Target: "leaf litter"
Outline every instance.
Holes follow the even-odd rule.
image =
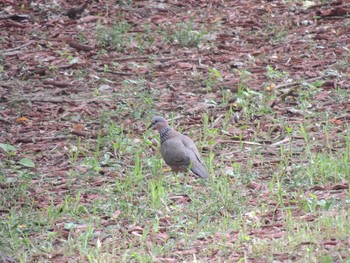
[[[313,141],[311,152],[339,151],[345,148],[344,133],[350,122],[349,72],[350,54],[349,4],[345,1],[270,2],[252,1],[187,1],[132,1],[130,6],[116,5],[114,1],[75,3],[38,1],[34,3],[10,1],[0,4],[4,11],[0,18],[2,31],[0,78],[0,123],[2,144],[17,146],[15,158],[17,162],[26,159],[25,166],[35,166],[32,171],[44,179],[29,181],[28,196],[38,209],[63,204],[67,195],[77,194],[84,188],[115,184],[115,179],[126,180],[127,168],[117,171],[102,167],[91,181],[83,177],[72,178],[68,175],[73,171],[83,174],[92,173],[84,164],[72,162],[72,158],[83,159],[92,149],[88,144],[96,144],[100,136],[109,136],[101,118],[105,111],[113,113],[108,116],[120,129],[118,134],[134,138],[142,136],[147,120],[154,111],[174,115],[175,123],[186,131],[190,126],[203,127],[203,114],[209,115],[219,132],[208,135],[203,147],[214,151],[214,164],[230,167],[233,162],[260,175],[246,184],[241,194],[248,196],[251,210],[262,198],[268,205],[266,211],[248,212],[244,215],[249,230],[245,239],[279,239],[286,235],[286,213],[273,196],[268,184],[272,170],[284,162],[274,147],[289,146],[294,149],[285,173],[288,178],[293,174],[293,163],[304,167],[307,163],[302,156],[308,141]],[[305,195],[308,200],[303,209],[292,209],[292,217],[307,221],[316,220],[319,215],[310,213],[306,208],[318,208],[347,198],[348,181],[329,183],[316,182],[314,187],[304,188],[303,197],[283,195],[281,202],[286,206],[294,206],[289,202],[303,202]],[[208,244],[199,239],[193,241],[193,246],[188,246],[179,239],[175,250],[158,258],[159,262],[189,260]],[[126,220],[118,208],[106,219],[105,227],[120,219],[124,235],[137,244],[133,236],[142,237],[147,229]],[[212,261],[241,259],[243,250],[247,251],[249,262],[262,262],[258,255],[253,254],[249,243],[238,243],[242,246],[227,256],[217,251],[197,259]],[[108,35],[98,39],[97,26],[116,26],[121,21],[125,21],[129,27],[115,47],[108,45]],[[173,222],[165,216],[160,218],[164,225],[161,231],[146,234],[147,242],[165,243],[173,238],[171,230]],[[65,262],[79,258],[69,258],[63,253],[58,252],[50,255],[33,255],[32,261],[44,258]],[[189,194],[168,194],[170,201],[185,206],[193,202]],[[314,243],[329,250],[334,246],[347,247],[343,240],[326,239]],[[276,253],[272,257],[280,262],[302,258],[302,251],[297,248],[295,255]],[[304,124],[309,136],[286,136],[286,126],[291,129]],[[81,194],[81,205],[107,198],[92,192]],[[319,120],[317,113],[329,112],[330,133],[326,139],[322,130],[325,120]],[[133,152],[126,149],[123,157],[127,167],[135,166]],[[236,231],[222,233],[233,247],[239,238]],[[70,235],[60,222],[55,222],[55,229],[65,240]],[[194,27],[188,36],[182,30],[181,23],[191,23]],[[8,167],[3,169],[7,177],[15,178],[19,171],[12,172]],[[265,155],[251,159],[251,153],[258,149]],[[1,189],[12,189],[12,182],[1,182]],[[110,242],[101,229],[99,242]],[[82,149],[71,148],[81,137]],[[258,100],[266,93],[270,94],[270,101]],[[323,148],[325,139],[333,143],[333,147]],[[153,97],[150,106],[145,104],[145,96]],[[9,156],[1,152],[1,166]],[[264,220],[265,225],[258,229],[252,226]],[[284,120],[285,126],[276,125],[276,119]],[[213,242],[221,239],[221,235],[208,238]],[[343,95],[337,93],[339,86],[346,91]],[[232,113],[229,120],[224,119],[229,109]],[[18,203],[26,204],[24,200],[17,199]],[[305,105],[301,105],[301,98],[305,98]],[[7,211],[8,207],[1,207],[1,211]],[[266,110],[261,105],[271,105]],[[232,183],[239,183],[235,177]],[[189,39],[194,34],[199,37]]]

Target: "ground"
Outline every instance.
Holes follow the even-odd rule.
[[[350,262],[350,193],[349,189],[350,169],[350,92],[350,4],[348,0],[326,1],[134,1],[6,1],[1,3],[0,24],[1,29],[0,54],[0,195],[0,262],[314,262]],[[165,116],[175,129],[194,139],[211,176],[208,182],[185,173],[172,174],[160,157],[158,133],[146,129],[155,114]]]

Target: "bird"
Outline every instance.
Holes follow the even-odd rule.
[[[89,3],[89,1],[86,1],[85,3],[80,6],[75,7],[71,8],[68,10],[67,10],[65,14],[70,18],[72,19],[76,19],[79,15],[81,15],[87,7]]]
[[[153,128],[154,130],[158,130],[160,137],[160,141],[161,145],[160,149],[162,157],[166,163],[166,164],[170,166],[173,172],[184,172],[190,170],[196,175],[204,179],[208,179],[210,175],[207,170],[204,166],[200,158],[199,152],[191,138],[176,131],[171,128],[165,118],[158,116],[153,116],[151,122],[151,123],[147,129]]]

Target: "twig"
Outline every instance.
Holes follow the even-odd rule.
[[[216,145],[223,143],[230,143],[243,144],[254,145],[261,146],[261,144],[260,143],[245,141],[238,141],[228,140],[224,140],[218,139],[220,140],[217,140],[214,144],[209,147],[212,149],[213,149],[217,146]]]
[[[128,61],[131,60],[129,61],[144,60],[155,60],[164,61],[174,59],[174,57],[161,57],[155,58],[147,56],[140,56],[136,57],[128,57],[116,58],[112,60],[116,62]]]
[[[55,140],[70,139],[74,139],[77,137],[71,136],[53,136],[49,137],[38,137],[22,138],[18,138],[16,141],[16,143],[32,143],[37,142],[50,140],[49,141]]]
[[[59,103],[78,104],[84,102],[89,103],[98,101],[97,102],[109,101],[108,102],[111,100],[102,100],[107,97],[102,96],[100,96],[102,97],[85,100],[62,99],[60,98],[30,98],[28,97],[20,98],[12,100],[8,100],[6,101],[17,102],[34,102],[53,103]]]
[[[70,132],[72,133],[71,134],[83,137],[88,137],[94,139],[98,138],[99,134],[102,137],[106,135],[108,133],[105,131],[101,131],[100,133],[96,132],[91,132],[80,130],[74,130]]]
[[[345,119],[345,120],[349,118],[350,120],[350,114],[347,114],[343,115],[333,118],[339,120],[344,119]]]
[[[72,47],[79,50],[83,50],[83,51],[87,52],[91,51],[95,49],[95,47],[82,44],[72,41],[68,41],[67,43]]]
[[[3,50],[1,54],[4,56],[9,56],[14,55],[20,52],[18,51],[23,48],[32,44],[34,42],[32,41],[28,41],[28,42],[24,44],[14,48]]]
[[[290,137],[286,137],[286,138],[278,142],[272,144],[269,146],[277,146],[281,144],[283,144],[289,141],[290,141]]]
[[[80,101],[76,100],[78,101],[65,99],[55,98],[30,98],[24,97],[26,98],[22,98],[11,100],[13,102],[36,102],[53,103],[62,103],[75,104],[79,102]]]
[[[105,72],[117,75],[126,76],[133,76],[136,74],[134,73],[120,72],[109,70],[100,69],[96,69],[96,71],[101,72]]]
[[[2,118],[0,115],[0,121],[6,123],[7,124],[11,124],[11,121],[7,120],[8,119]]]
[[[275,89],[278,89],[285,88],[297,85],[301,83],[302,82],[306,82],[304,81],[310,82],[321,79],[326,78],[335,77],[334,75],[322,74],[324,75],[312,78],[305,80],[300,80],[294,81],[290,83],[282,84],[276,86]]]
[[[52,80],[46,80],[42,82],[44,83],[43,84],[47,85],[51,85],[63,88],[65,87],[69,87],[73,85],[70,83],[64,82],[60,82]]]

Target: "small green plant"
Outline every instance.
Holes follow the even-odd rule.
[[[138,53],[143,54],[147,49],[151,48],[155,41],[155,38],[153,34],[151,33],[153,33],[149,24],[146,24],[144,27],[144,31],[141,33],[136,34],[133,38],[137,43],[137,47]]]
[[[242,69],[234,69],[233,72],[233,74],[238,75],[239,79],[238,88],[238,92],[239,94],[243,92],[247,87],[248,89],[248,84],[247,84],[250,79],[251,79],[252,73],[251,74],[248,70]]]
[[[271,112],[270,103],[274,98],[274,94],[267,92],[261,92],[254,90],[250,89],[247,82],[251,79],[252,73],[244,69],[234,69],[233,72],[234,74],[239,76],[240,80],[238,84],[237,95],[234,105],[236,108],[240,109],[249,116],[257,114],[262,114]]]
[[[12,164],[13,162],[12,157],[17,155],[18,148],[11,145],[7,144],[0,143],[0,147],[6,154],[8,158],[9,164]],[[26,157],[22,158],[16,163],[22,166],[30,168],[34,168],[35,167],[35,163],[29,158]]]
[[[307,81],[303,81],[300,86],[301,86],[299,90],[298,91],[298,95],[300,102],[300,104],[301,108],[305,110],[311,106],[310,100],[312,100],[314,95],[316,95],[320,90],[320,85],[322,85],[322,82],[317,81],[313,83],[308,83]]]
[[[289,21],[287,20],[280,22],[283,24],[276,24],[272,21],[270,16],[264,16],[263,19],[264,19],[266,23],[265,28],[264,30],[266,35],[268,35],[269,39],[269,43],[272,45],[280,44],[284,42],[286,39],[288,35],[288,25]]]
[[[194,24],[190,22],[186,22],[188,23],[179,23],[175,25],[175,27],[171,33],[170,39],[172,43],[177,44],[184,47],[198,47],[199,45],[203,40],[203,36],[205,35],[205,31],[199,31],[194,29]]]
[[[76,78],[81,79],[87,78],[89,73],[87,69],[80,69],[82,70],[78,70],[75,72]]]
[[[133,0],[116,0],[116,4],[122,6],[131,6],[133,2]]]
[[[314,154],[307,150],[305,154],[305,160],[307,160],[307,164],[301,166],[297,164],[293,165],[294,169],[293,181],[290,182],[296,187],[298,187],[301,185],[326,185],[330,183],[338,183],[349,180],[350,177],[349,160],[348,152],[345,151],[334,154],[322,153]]]
[[[206,86],[207,91],[210,91],[214,86],[219,84],[219,83],[223,81],[223,79],[222,75],[219,70],[218,70],[215,68],[209,68],[208,71],[208,78],[204,80],[204,83]]]
[[[0,73],[3,73],[4,69],[4,59],[2,55],[0,55]]]
[[[165,187],[164,189],[164,185],[163,180],[155,178],[151,180],[150,180],[148,184],[149,189],[148,190],[151,207],[155,208],[156,209],[160,207],[163,204],[167,197],[167,193]]]
[[[97,28],[97,39],[99,43],[99,45],[103,48],[110,47],[114,48],[119,51],[123,49],[126,45],[128,43],[125,34],[130,28],[130,26],[127,22],[123,21],[113,25],[112,28],[110,28],[103,26],[99,25]]]
[[[78,159],[79,155],[81,152],[80,145],[80,141],[81,141],[79,137],[77,140],[77,146],[71,146],[68,151],[68,155],[70,160],[70,163],[73,165],[75,165]]]
[[[258,115],[259,114],[265,114],[271,112],[271,109],[268,102],[272,100],[273,96],[267,93],[255,91],[247,87],[245,88],[239,88],[238,90],[237,97],[235,102],[235,106],[242,109],[243,113],[244,113],[248,116]]]
[[[15,155],[17,150],[18,150],[17,147],[7,144],[0,143],[0,148],[4,150],[6,153],[6,154],[10,156]]]
[[[76,37],[78,38],[76,39],[80,42],[78,43],[85,43],[86,39],[86,37],[84,33],[83,32],[79,32]]]
[[[273,67],[269,65],[267,66],[266,67],[266,76],[270,79],[275,80],[280,79],[289,75],[287,74],[289,73],[285,72],[279,71],[273,68]]]
[[[309,134],[307,130],[307,126],[306,123],[301,123],[300,126],[300,131],[306,143],[310,142],[309,141]]]

